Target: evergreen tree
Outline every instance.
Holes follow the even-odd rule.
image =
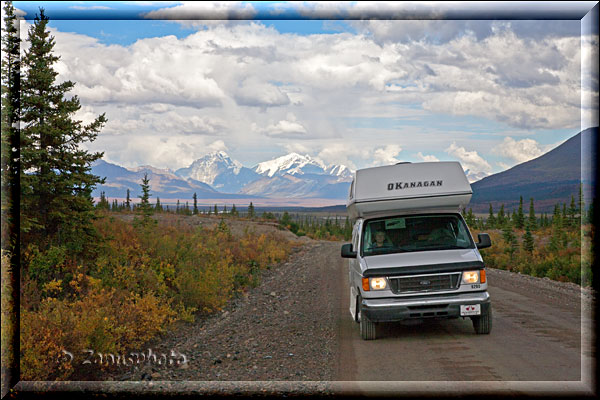
[[[193,198],[194,203],[193,204],[193,215],[197,215],[198,214],[197,199],[197,195],[198,194],[194,193]]]
[[[191,215],[191,210],[190,210],[188,202],[186,200],[185,207],[183,210],[183,214],[186,215]]]
[[[570,205],[568,210],[569,220],[569,226],[572,227],[576,227],[578,226],[578,222],[576,219],[577,212],[577,208],[575,204],[575,200],[573,195],[572,194]]]
[[[228,213],[227,210],[226,204],[224,204],[223,210],[223,214],[226,215]]]
[[[181,213],[180,206],[180,202],[178,198],[176,206],[176,214],[180,214]]]
[[[496,225],[496,220],[494,216],[492,204],[490,202],[489,207],[489,213],[487,223],[487,227],[490,228],[494,228]]]
[[[475,227],[476,223],[474,215],[472,211],[472,208],[469,208],[469,210],[467,214],[465,220],[466,218],[467,225],[471,227]]]
[[[530,205],[529,210],[528,223],[529,229],[534,231],[537,230],[537,220],[535,215],[534,204],[534,199],[530,197]]]
[[[18,127],[20,104],[20,40],[17,29],[19,22],[16,17],[12,1],[5,1],[4,6],[4,24],[2,34],[1,87],[1,180],[1,214],[2,250],[11,253],[15,266],[19,256],[18,251],[19,242],[16,222],[19,217],[19,210],[18,203],[20,195],[19,179],[20,171],[19,167],[20,139]]]
[[[161,205],[159,197],[157,196],[156,204],[155,207],[155,211],[158,212],[162,212],[163,210],[162,205]]]
[[[65,243],[73,250],[82,251],[96,242],[98,238],[91,222],[95,218],[91,193],[95,186],[105,181],[90,173],[92,163],[102,157],[103,153],[90,153],[82,149],[81,144],[94,141],[106,121],[103,113],[87,126],[71,118],[81,107],[77,96],[66,97],[74,86],[72,81],[56,82],[57,74],[53,66],[60,58],[52,53],[55,43],[47,28],[48,19],[42,8],[28,32],[29,48],[25,51],[22,60],[20,101],[21,109],[20,177],[21,189],[21,233],[27,233],[25,241],[34,240],[43,247],[51,243]]]
[[[510,221],[506,221],[502,229],[503,231],[503,237],[507,245],[506,251],[510,256],[511,261],[514,254],[518,248],[518,243],[511,224]]]
[[[532,235],[531,232],[529,224],[527,224],[526,229],[526,231],[523,237],[523,246],[524,250],[531,254],[533,252],[534,246],[534,240]]]
[[[217,215],[218,215],[218,211],[216,203],[214,206],[214,214]]]
[[[145,227],[150,226],[157,223],[152,217],[154,210],[149,201],[150,195],[151,197],[150,191],[149,180],[147,177],[147,172],[144,176],[140,185],[142,190],[142,195],[138,196],[141,200],[136,208],[136,212],[141,219],[136,216],[134,219],[134,225],[139,226]]]
[[[521,195],[520,198],[519,207],[516,216],[515,227],[518,229],[523,229],[524,225],[524,221],[523,204],[523,198]]]
[[[248,218],[253,219],[255,216],[255,210],[252,202],[251,201],[248,207]]]
[[[585,205],[584,201],[583,188],[582,190],[583,185],[584,184],[580,183],[579,188],[579,209],[578,207],[579,218],[578,225],[581,226],[584,222],[584,215]]]
[[[497,225],[502,226],[504,225],[505,219],[504,204],[501,204],[501,206],[499,212],[498,212],[496,221]]]
[[[131,203],[130,194],[130,190],[129,188],[127,189],[125,205],[127,211],[131,211]]]
[[[556,251],[564,247],[566,240],[566,233],[564,228],[565,220],[561,215],[560,206],[556,203],[552,220],[552,234],[550,240],[549,246],[551,250]]]
[[[238,212],[236,208],[235,204],[233,204],[231,210],[231,212],[230,212],[232,216],[238,216]]]

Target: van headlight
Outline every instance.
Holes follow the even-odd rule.
[[[469,284],[474,284],[479,283],[479,271],[463,271],[462,278],[462,283]]]
[[[376,290],[381,290],[386,289],[387,285],[386,279],[382,277],[378,277],[374,278],[370,278],[370,285],[371,289]]]

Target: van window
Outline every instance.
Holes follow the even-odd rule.
[[[363,256],[371,255],[404,252],[474,248],[474,243],[462,218],[454,214],[427,214],[421,215],[399,216],[380,218],[369,220],[364,224]]]

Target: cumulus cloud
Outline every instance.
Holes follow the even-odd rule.
[[[248,77],[240,86],[235,95],[235,99],[239,105],[260,107],[263,108],[273,106],[279,106],[288,105],[290,101],[289,97],[274,85],[267,82],[262,81],[256,77]]]
[[[492,170],[491,165],[476,152],[478,151],[469,151],[453,142],[445,151],[450,155],[458,159],[466,173],[469,180],[471,182],[478,180],[490,174]]]
[[[278,123],[268,125],[266,128],[261,129],[255,124],[253,124],[253,130],[257,132],[261,133],[267,136],[273,137],[294,138],[299,139],[305,137],[307,132],[304,126],[296,121],[296,117],[292,114],[288,114],[288,119],[279,121]]]
[[[414,123],[428,124],[436,115],[469,116],[486,119],[497,129],[507,126],[531,130],[580,128],[582,90],[597,99],[597,86],[581,89],[580,39],[566,34],[520,37],[513,26],[496,21],[473,21],[453,26],[453,21],[365,21],[368,30],[318,35],[282,34],[257,22],[234,21],[228,26],[210,26],[183,38],[170,36],[142,39],[129,46],[106,45],[93,38],[52,30],[61,59],[56,65],[60,80],[76,81],[75,91],[91,115],[106,111],[109,122],[105,130],[108,136],[123,133],[144,136],[149,133],[166,137],[216,136],[222,134],[227,146],[261,154],[291,145],[288,139],[314,140],[303,153],[318,154],[329,163],[345,164],[351,167],[398,162],[400,147],[388,144],[394,139],[366,146],[365,131],[347,122],[393,115],[411,116]],[[467,153],[484,154],[489,149],[477,148],[469,151],[462,149],[472,171],[491,173],[491,166],[468,159]],[[412,146],[416,138],[403,142],[404,151],[430,153],[435,150]],[[448,137],[437,132],[426,139],[431,143],[443,143]],[[420,31],[438,35],[438,39],[414,40]],[[549,30],[553,21],[537,21]],[[419,158],[433,160],[435,156],[419,154]],[[191,143],[207,144],[203,140],[189,139]],[[250,10],[247,3],[240,3],[238,8]],[[220,4],[202,7],[228,8]],[[457,154],[459,146],[447,148]],[[178,6],[167,8],[173,14]],[[325,141],[335,136],[337,142]],[[107,152],[123,150],[107,148]]]
[[[510,137],[505,137],[504,140],[493,150],[498,154],[508,158],[518,163],[522,163],[538,157],[544,153],[535,140],[531,139],[524,139],[517,141]]]
[[[166,20],[175,20],[183,25],[195,27],[201,27],[214,24],[223,24],[229,19],[251,19],[256,15],[256,11],[251,3],[243,2],[213,1],[209,2],[186,1],[181,1],[175,6],[152,11],[144,14],[144,18]]]
[[[401,161],[395,157],[402,151],[400,146],[393,144],[383,147],[374,149],[373,154],[373,159],[372,166],[378,166],[395,164]]]
[[[419,158],[420,159],[425,162],[435,162],[439,161],[439,159],[433,155],[423,155],[422,152],[418,152],[417,155]]]

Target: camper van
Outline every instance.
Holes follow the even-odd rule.
[[[350,313],[354,321],[359,324],[362,340],[375,340],[378,323],[430,318],[470,318],[476,334],[489,334],[492,326],[492,309],[487,287],[486,270],[479,250],[492,245],[488,234],[480,233],[475,243],[460,212],[470,201],[472,189],[459,162],[425,162],[421,163],[407,163],[357,170],[351,184],[346,208],[353,223],[352,243],[342,245],[341,256],[349,259]]]

